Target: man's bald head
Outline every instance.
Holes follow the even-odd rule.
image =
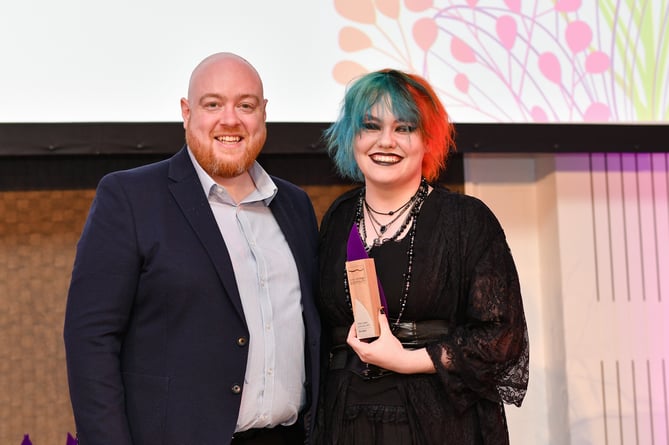
[[[204,73],[208,73],[212,70],[225,70],[232,69],[248,71],[248,74],[255,77],[260,87],[261,100],[264,94],[262,81],[258,72],[246,59],[233,53],[227,52],[219,52],[211,55],[202,60],[194,69],[190,78],[188,90],[188,99],[192,100],[192,94],[195,89],[199,79]]]

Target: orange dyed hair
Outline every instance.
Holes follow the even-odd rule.
[[[422,165],[422,175],[431,182],[436,180],[445,167],[448,156],[454,149],[454,128],[443,105],[429,83],[423,78],[417,75],[389,69],[385,69],[364,75],[351,84],[346,93],[339,118],[324,132],[327,149],[339,172],[344,176],[359,181],[364,181],[363,176],[354,159],[353,150],[354,139],[362,130],[364,120],[374,106],[383,101],[389,103],[394,115],[406,122],[414,122],[427,148]]]

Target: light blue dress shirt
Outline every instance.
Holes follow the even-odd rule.
[[[249,171],[257,189],[237,204],[223,187],[219,185],[203,170],[189,149],[189,153],[226,245],[231,259],[248,329],[250,333],[248,359],[236,431],[294,423],[305,402],[305,369],[304,356],[305,330],[302,315],[300,284],[297,268],[288,244],[269,207],[271,201],[277,192],[277,188],[269,176],[256,161]]]

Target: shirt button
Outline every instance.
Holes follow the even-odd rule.
[[[247,339],[244,337],[239,337],[237,340],[237,345],[241,347],[242,347],[246,346],[247,342]]]
[[[231,392],[234,394],[240,394],[241,392],[241,386],[237,384],[234,384],[231,388]]]

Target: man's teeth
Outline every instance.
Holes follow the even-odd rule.
[[[215,138],[215,139],[221,142],[239,142],[241,139],[241,137],[237,136],[219,136]]]

